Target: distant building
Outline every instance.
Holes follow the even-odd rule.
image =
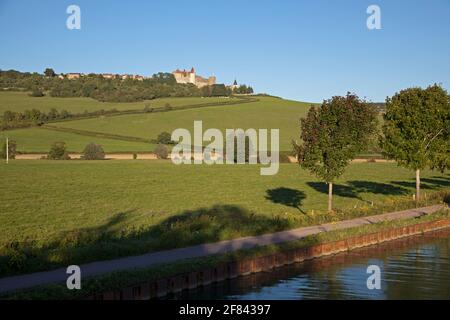
[[[123,75],[119,75],[120,79],[124,80],[128,79],[132,79],[136,80],[143,81],[145,77],[140,75],[124,74]]]
[[[232,85],[228,86],[231,90],[237,89],[239,86],[236,79],[235,79]]]
[[[105,74],[101,74],[103,78],[108,79],[114,79],[115,77],[115,75],[113,74],[107,73],[103,73]]]
[[[70,73],[66,74],[67,79],[71,80],[72,79],[78,79],[82,76],[81,73]]]
[[[195,85],[199,88],[209,85],[214,85],[216,82],[216,77],[212,76],[208,77],[207,79],[198,75],[196,75],[194,67],[193,69],[192,67],[190,71],[182,70],[177,69],[171,73],[174,75],[176,82],[186,84],[190,83]]]

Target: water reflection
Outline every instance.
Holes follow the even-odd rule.
[[[185,291],[170,298],[181,299],[357,299],[450,299],[450,228],[424,235],[411,237],[346,253],[283,267],[272,272],[260,273],[222,282],[191,291]],[[378,265],[381,270],[381,290],[369,290],[365,284],[369,275],[366,271],[369,265]]]

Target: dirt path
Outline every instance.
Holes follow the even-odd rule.
[[[113,160],[130,160],[134,159],[134,153],[106,153],[106,159]],[[16,160],[39,160],[46,156],[46,154],[40,153],[34,154],[20,154],[16,155]],[[137,157],[137,160],[156,160],[157,158],[156,154],[152,153],[136,153]],[[381,159],[372,159],[373,162],[381,163],[394,162],[393,160]],[[369,162],[369,159],[354,159],[350,162],[355,163],[362,163]],[[71,159],[80,159],[81,154],[72,153],[70,155]],[[297,163],[296,158],[292,156],[288,156],[291,163]]]
[[[105,158],[111,160],[130,160],[134,159],[133,157],[134,153],[108,153],[110,154],[106,154]],[[38,153],[34,154],[19,154],[15,156],[16,160],[39,160],[46,156],[46,154],[41,153]],[[157,159],[156,154],[152,153],[146,153],[144,154],[136,153],[138,161],[139,160],[155,160]],[[72,153],[68,155],[73,159],[80,159],[81,155],[81,154]]]
[[[158,264],[167,263],[171,263],[180,260],[202,257],[218,254],[222,254],[242,249],[249,249],[255,247],[292,241],[301,239],[307,236],[329,231],[356,227],[379,222],[417,217],[437,211],[445,207],[441,205],[437,205],[427,207],[402,211],[388,213],[314,226],[301,228],[257,236],[246,237],[214,243],[200,245],[133,256],[110,260],[94,262],[80,265],[81,271],[83,278],[103,275],[111,272],[136,269],[137,268],[147,268]],[[67,276],[65,267],[51,271],[41,272],[4,278],[0,279],[0,293],[22,289],[51,283],[66,282]]]

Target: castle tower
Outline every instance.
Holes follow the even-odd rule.
[[[196,79],[195,70],[192,66],[190,73],[189,74],[189,82],[195,84],[196,84]]]

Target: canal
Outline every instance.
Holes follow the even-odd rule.
[[[450,299],[450,228],[406,238],[331,256],[291,265],[276,269],[271,272],[258,273],[233,279],[203,287],[195,290],[185,291],[167,298],[174,299],[232,299],[236,300],[245,299],[286,299],[290,300],[311,299]],[[366,269],[370,265],[379,266],[381,273],[381,288],[369,290],[366,283],[369,276]]]

